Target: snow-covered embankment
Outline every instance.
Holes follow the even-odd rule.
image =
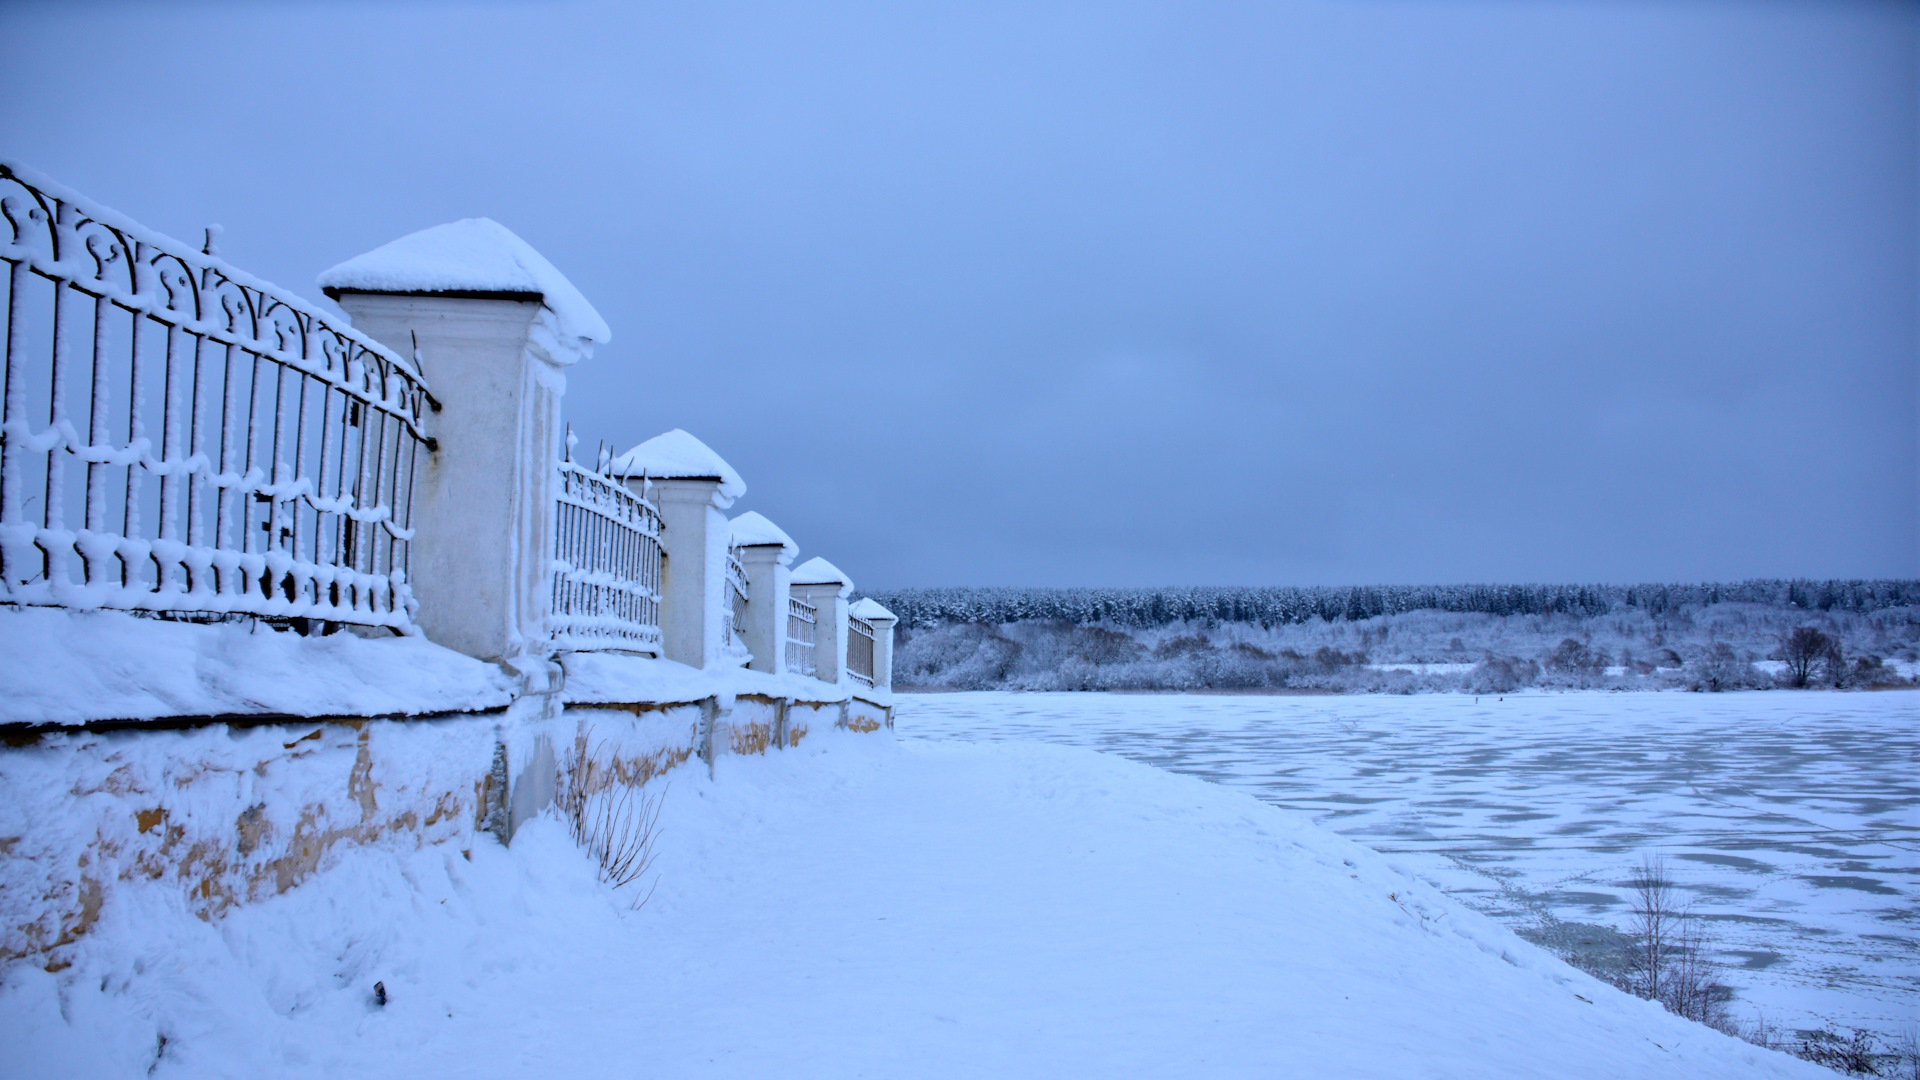
[[[1819,1068],[1727,1038],[1579,974],[1362,848],[1249,796],[1089,751],[1021,744],[907,743],[828,731],[785,754],[720,758],[715,779],[688,768],[670,774],[654,896],[642,910],[595,879],[594,868],[551,818],[529,823],[512,846],[357,847],[300,888],[201,923],[168,890],[135,882],[74,950],[67,970],[16,969],[0,994],[0,1040],[18,1065],[78,1075],[318,1076],[1081,1075],[1584,1077],[1826,1076]]]

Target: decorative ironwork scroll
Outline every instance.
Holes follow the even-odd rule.
[[[0,603],[216,614],[238,613],[413,630],[413,600],[407,581],[413,487],[427,440],[420,419],[433,402],[415,365],[294,296],[234,268],[212,253],[212,229],[202,252],[153,232],[18,165],[0,160],[0,260],[6,265],[4,415],[0,419]]]

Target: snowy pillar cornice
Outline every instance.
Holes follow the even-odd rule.
[[[642,443],[614,459],[611,467],[636,493],[649,494],[661,512],[663,561],[660,617],[664,658],[702,669],[717,662],[739,662],[726,648],[724,616],[729,609],[726,574],[731,529],[724,513],[747,489],[737,472],[705,444],[683,430],[675,429]]]
[[[823,558],[814,557],[792,571],[791,594],[813,605],[817,612],[815,647],[816,676],[823,681],[839,685],[843,680],[846,667],[848,599],[853,590],[852,580]]]
[[[740,550],[749,585],[746,618],[741,632],[752,657],[749,668],[780,675],[786,671],[786,644],[791,571],[790,565],[798,550],[792,539],[764,516],[750,511],[730,521],[731,543]]]
[[[874,629],[874,674],[875,686],[882,690],[890,690],[894,632],[898,619],[891,611],[871,598],[864,598],[850,606],[849,615],[867,621]]]
[[[467,219],[408,235],[324,272],[317,283],[352,317],[355,328],[418,362],[438,407],[426,420],[437,447],[416,485],[411,583],[420,605],[417,620],[429,639],[475,657],[506,661],[545,656],[561,423],[564,370],[611,337],[606,324],[566,278],[514,233],[487,219]]]

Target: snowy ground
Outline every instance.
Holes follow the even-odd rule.
[[[172,888],[130,885],[114,894],[64,972],[16,966],[0,988],[0,1074],[35,1076],[421,1077],[802,1076],[1827,1077],[1820,1068],[1728,1038],[1596,983],[1395,868],[1390,860],[1238,791],[1083,750],[1034,744],[963,744],[827,733],[774,756],[722,758],[715,782],[693,768],[671,773],[656,893],[642,911],[601,883],[555,821],[536,818],[508,848],[359,849],[294,891],[205,924],[184,913]]]
[[[903,738],[1040,739],[1100,749],[1251,792],[1272,804],[1309,811],[1320,823],[1389,855],[1483,910],[1524,924],[1542,907],[1564,920],[1625,926],[1624,882],[1642,852],[1660,852],[1706,919],[1728,982],[1740,991],[1735,1015],[1806,1027],[1825,1021],[1898,1033],[1920,1022],[1920,704],[1920,692],[1779,692],[1720,694],[1590,692],[1509,696],[1251,696],[968,693],[902,696],[897,726]]]

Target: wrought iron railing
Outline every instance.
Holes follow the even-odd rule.
[[[785,651],[786,669],[793,673],[811,676],[817,674],[816,649],[817,610],[814,605],[795,597],[789,597]]]
[[[726,594],[727,608],[724,616],[727,642],[738,650],[746,650],[745,623],[747,615],[749,586],[740,548],[734,547],[728,550],[726,564]]]
[[[857,617],[848,616],[848,632],[847,673],[854,681],[872,689],[875,684],[875,631],[871,623]]]
[[[548,621],[556,649],[579,651],[616,650],[660,654],[661,519],[656,508],[610,472],[609,455],[603,451],[593,469],[573,461],[574,436],[568,432],[566,458],[560,463],[561,487],[557,507],[552,609]]]
[[[423,444],[422,412],[432,401],[415,365],[293,296],[230,266],[212,254],[212,229],[203,252],[168,239],[16,165],[0,161],[0,260],[6,263],[4,415],[0,422],[0,603],[264,616],[411,629],[413,602],[407,579],[413,489]]]

